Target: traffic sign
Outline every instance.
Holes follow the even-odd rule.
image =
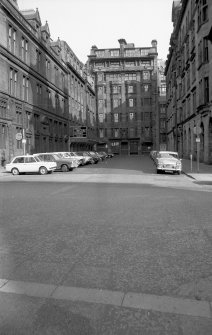
[[[196,140],[197,143],[200,143],[200,137],[197,137]]]
[[[22,133],[16,133],[16,140],[18,141],[22,140]]]
[[[23,138],[22,141],[23,144],[26,144],[26,139]]]
[[[199,135],[203,132],[202,131],[201,127],[197,126],[194,126],[193,130],[194,134],[198,136]]]

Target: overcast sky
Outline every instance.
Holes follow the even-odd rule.
[[[147,47],[151,46],[151,41],[155,38],[158,42],[158,57],[166,60],[168,52],[170,37],[173,29],[173,25],[171,21],[171,13],[173,0],[18,0],[19,9],[34,9],[38,8],[43,26],[47,20],[48,21],[51,37],[55,41],[58,37],[66,41],[79,59],[81,62],[85,63],[90,52],[91,46],[95,45],[99,48],[114,48],[119,47],[118,39],[123,38],[129,43],[134,43],[136,47]]]

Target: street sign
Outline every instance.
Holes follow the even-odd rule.
[[[16,140],[18,141],[22,140],[22,133],[16,133]]]
[[[202,131],[201,127],[197,126],[196,125],[193,129],[194,134],[198,136],[199,135],[203,132]]]
[[[25,144],[26,144],[26,139],[22,139],[22,143]]]
[[[197,144],[198,143],[200,143],[200,138],[198,136],[196,139]]]

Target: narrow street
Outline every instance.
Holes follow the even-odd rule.
[[[23,175],[17,176],[7,175],[0,179],[0,209],[1,213],[0,236],[0,334],[78,334],[113,335],[156,334],[210,335],[212,327],[211,302],[212,298],[212,236],[211,219],[212,215],[211,198],[212,187],[198,184],[184,174],[180,175],[165,174],[157,175],[153,164],[148,156],[118,156],[103,162],[79,168],[71,172],[41,176],[37,175]]]

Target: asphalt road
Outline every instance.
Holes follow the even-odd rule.
[[[170,174],[156,175],[154,166],[148,156],[116,157],[96,165],[79,168],[69,173],[56,173],[44,176],[35,175],[9,176],[0,179],[0,207],[1,213],[0,236],[0,334],[74,334],[81,335],[88,334],[105,335],[164,334],[206,335],[211,334],[212,324],[211,306],[212,296],[212,202],[211,187],[196,184],[184,174],[179,176]]]

